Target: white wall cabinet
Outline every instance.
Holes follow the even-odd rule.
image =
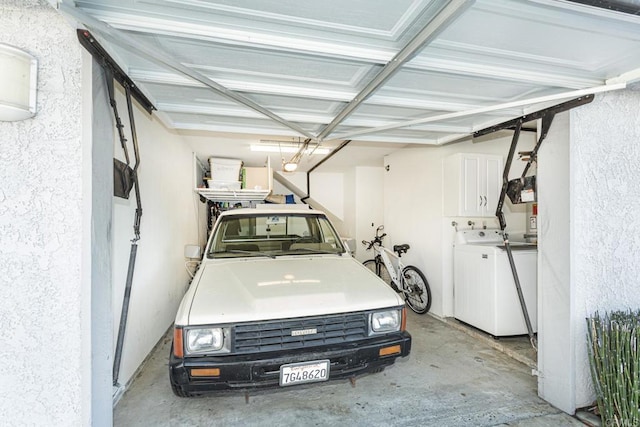
[[[494,217],[502,185],[503,163],[502,156],[470,153],[458,153],[444,159],[443,164],[443,215],[448,216],[475,217]]]

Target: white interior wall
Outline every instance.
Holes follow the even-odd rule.
[[[364,252],[360,243],[363,239],[370,239],[376,231],[370,224],[382,224],[383,201],[384,202],[382,187],[383,182],[382,167],[355,167],[340,173],[332,173],[312,172],[311,199],[318,203],[318,208],[327,211],[338,231],[344,237],[353,238],[356,246],[356,257],[360,260],[366,259],[371,255]],[[295,188],[306,195],[307,182],[307,173],[289,173],[281,175]],[[292,191],[274,181],[274,193],[288,194]],[[338,217],[334,211],[341,213],[342,217]],[[300,203],[300,199],[296,197],[296,203]]]
[[[570,207],[569,112],[556,115],[546,138],[541,145],[538,156],[537,188],[538,192],[538,365],[538,393],[543,398],[567,413],[573,413],[575,406],[575,380],[573,368],[575,349],[575,339],[571,325],[570,307],[572,298],[570,264],[572,249],[570,239]]]
[[[67,426],[90,425],[92,421],[92,366],[90,356],[91,328],[90,257],[82,251],[91,244],[82,240],[91,236],[90,221],[84,221],[90,214],[91,185],[83,180],[83,168],[91,168],[90,148],[82,137],[82,56],[75,32],[60,15],[42,0],[5,0],[0,5],[0,41],[29,52],[38,59],[37,114],[33,118],[15,122],[0,122],[0,319],[3,329],[0,339],[0,356],[4,362],[0,380],[0,425],[46,425]]]
[[[458,229],[471,228],[466,224],[469,220],[474,221],[476,228],[482,227],[483,222],[488,228],[500,228],[496,218],[475,218],[447,217],[443,216],[442,191],[458,191],[442,180],[442,162],[445,157],[459,152],[472,153],[499,154],[506,158],[511,142],[511,132],[501,132],[485,138],[480,142],[465,141],[440,147],[421,147],[402,149],[386,157],[385,164],[390,169],[384,173],[384,212],[385,230],[388,234],[386,245],[409,243],[412,249],[405,256],[405,264],[413,264],[422,270],[430,285],[432,292],[432,306],[430,312],[440,316],[453,316],[453,246],[455,231],[451,224],[455,220],[458,224]],[[526,205],[512,205],[507,200],[504,211],[507,223],[507,230],[513,237],[522,236],[526,228]],[[522,132],[517,151],[530,150],[535,144],[535,135],[529,132]],[[523,162],[515,160],[509,177],[519,176],[524,166]]]
[[[193,160],[191,148],[182,141],[181,137],[165,128],[155,115],[149,115],[134,102],[135,118],[141,161],[138,171],[143,212],[131,296],[127,326],[123,348],[119,379],[119,383],[124,385],[130,380],[140,365],[173,322],[178,305],[189,283],[183,251],[186,244],[204,244],[206,219],[199,198],[193,191]],[[133,223],[136,206],[135,194],[132,190],[129,200],[114,197],[113,226],[113,348],[115,349],[133,234]],[[134,158],[125,99],[121,90],[117,89],[117,98],[119,111],[125,127],[125,135],[129,141],[129,153],[133,167]],[[123,159],[123,152],[118,139],[114,143],[114,152],[116,157]]]
[[[341,220],[344,218],[344,173],[333,173],[314,171],[310,175],[310,194],[313,199],[317,201],[328,211]]]
[[[294,201],[297,203],[302,203],[297,194],[301,194],[306,195],[306,190],[307,186],[306,181],[306,173],[299,172],[291,173],[283,173],[281,170],[272,168],[274,176],[278,174],[283,177],[288,181],[291,188],[286,187],[274,178],[273,183],[273,189],[272,187],[273,194],[286,195],[294,194]]]
[[[383,191],[384,185],[384,171],[383,167],[356,167],[354,176],[356,189],[354,200],[355,211],[356,215],[355,220],[355,234],[351,236],[355,238],[356,252],[355,257],[361,262],[371,258],[373,255],[371,251],[366,251],[361,242],[364,240],[370,241],[375,235],[375,230],[379,225],[384,224],[384,195]]]
[[[343,179],[344,185],[344,217],[342,223],[342,236],[352,238],[355,246],[354,256],[361,262],[372,257],[372,253],[365,251],[361,240],[370,240],[375,234],[375,226],[382,224],[383,202],[382,186],[383,182],[382,167],[354,167],[344,173]]]
[[[304,172],[284,173],[279,170],[274,169],[274,173],[279,173],[296,187],[306,194],[307,188],[307,174]],[[289,191],[286,191],[281,194],[285,194]],[[275,179],[273,184],[276,185]],[[279,192],[273,191],[277,194]]]
[[[343,210],[344,214],[342,224],[342,232],[341,230],[342,237],[347,237],[351,238],[355,237],[357,214],[356,199],[357,193],[356,172],[354,167],[350,170],[345,172],[343,178]]]

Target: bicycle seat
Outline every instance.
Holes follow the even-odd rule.
[[[410,249],[410,245],[408,244],[403,244],[399,245],[394,245],[392,250],[400,255],[403,253],[405,253]]]

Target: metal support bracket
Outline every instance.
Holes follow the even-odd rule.
[[[113,78],[117,81],[124,87],[129,87],[132,95],[145,110],[150,114],[157,109],[152,103],[138,88],[135,84],[119,66],[115,61],[98,42],[88,30],[78,29],[77,36],[80,43],[105,70],[109,70],[113,75]]]
[[[503,173],[503,183],[496,210],[496,214],[503,234],[503,239],[516,289],[532,347],[537,350],[537,339],[533,331],[530,318],[524,297],[508,236],[505,231],[506,225],[503,209],[509,182],[509,174],[521,131],[523,123],[534,120],[542,119],[541,133],[521,176],[523,179],[529,170],[533,162],[537,160],[537,154],[542,142],[546,137],[556,114],[593,101],[594,95],[587,95],[534,113],[511,120],[474,133],[474,137],[482,136],[503,129],[515,127],[513,136]]]
[[[113,367],[113,385],[117,386],[118,382],[124,339],[126,329],[132,285],[138,246],[137,242],[140,238],[140,226],[142,214],[142,208],[137,170],[140,164],[139,148],[137,138],[132,101],[132,88],[127,79],[120,79],[119,82],[123,85],[125,92],[135,160],[135,164],[131,172],[131,176],[136,197],[136,206],[134,222],[133,226],[134,236],[132,240],[126,281],[115,353]],[[108,67],[103,64],[109,101],[113,111],[120,142],[125,154],[127,168],[130,163],[130,159],[127,146],[127,140],[124,135],[124,126],[118,112],[113,80],[116,78],[112,68]]]

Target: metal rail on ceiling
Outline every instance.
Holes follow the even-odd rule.
[[[406,44],[366,85],[336,116],[318,135],[318,140],[322,141],[370,96],[376,91],[399,70],[406,62],[410,60],[452,22],[473,5],[474,1],[462,0],[451,0],[446,3],[438,12],[435,17],[428,22],[423,29]]]
[[[626,83],[617,83],[568,92],[516,101],[462,111],[437,115],[400,122],[393,124],[336,135],[335,139],[345,139],[353,137],[382,131],[407,127],[422,124],[444,120],[469,116],[516,107],[521,107],[536,104],[555,101],[559,101],[564,99],[575,98],[598,93],[622,89],[626,88]]]
[[[97,41],[88,30],[77,29],[77,36],[80,43],[103,68],[107,68],[113,74],[113,78],[124,87],[129,89],[133,98],[150,114],[157,109],[153,104],[140,90],[136,85],[121,68],[116,62]]]

